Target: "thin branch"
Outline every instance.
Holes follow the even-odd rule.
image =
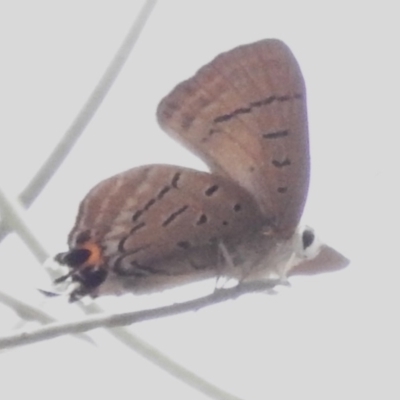
[[[28,208],[34,201],[41,192],[58,169],[78,139],[97,111],[120,72],[129,56],[145,25],[157,1],[158,0],[147,0],[142,8],[124,40],[104,74],[80,111],[58,144],[45,162],[19,196],[22,205]],[[11,229],[4,221],[0,221],[0,243]]]
[[[276,285],[276,281],[269,282],[257,281],[255,282],[246,282],[229,289],[219,289],[210,295],[189,301],[149,310],[111,314],[105,314],[95,315],[71,322],[63,323],[53,323],[46,326],[29,331],[21,331],[0,337],[0,349],[19,346],[53,338],[63,335],[80,333],[101,327],[109,327],[124,326],[153,319],[175,315],[191,311],[196,311],[202,308],[215,304],[234,299],[246,293],[260,292],[264,292],[272,288]]]
[[[129,332],[127,328],[117,327],[109,330],[122,342],[144,357],[146,360],[151,362],[180,381],[204,394],[212,399],[219,400],[241,400],[241,399],[231,394],[224,391],[217,386],[202,378],[185,367],[179,364],[153,346]]]
[[[42,264],[48,257],[48,255],[43,244],[39,240],[37,235],[35,235],[34,230],[29,224],[24,216],[25,211],[17,201],[13,201],[0,187],[0,214],[2,218],[21,238],[38,261]]]
[[[9,306],[13,311],[17,313],[19,317],[25,321],[30,320],[39,322],[43,324],[47,323],[48,324],[57,321],[54,317],[47,313],[42,310],[32,306],[25,302],[3,291],[0,291],[0,303]],[[75,336],[77,337],[93,345],[94,345],[94,341],[89,337],[85,334],[79,334]]]
[[[3,291],[0,291],[0,303],[10,307],[21,319],[26,320],[31,320],[39,322],[45,324],[51,323],[56,321],[56,319],[47,313],[20,300],[11,295],[10,295]]]
[[[204,394],[212,399],[219,400],[241,400],[241,399],[223,390],[217,386],[207,381],[172,359],[147,342],[133,334],[126,327],[117,327],[106,330],[109,334],[143,357],[182,382]],[[32,320],[50,324],[56,321],[54,317],[0,290],[0,302],[11,307],[20,317],[26,320]],[[86,312],[102,312],[102,310],[95,302],[81,308]],[[74,333],[74,336],[93,344],[95,343],[86,333]],[[12,347],[24,344],[25,343],[11,343],[8,347]],[[9,336],[9,338],[16,335],[25,335],[21,332]],[[48,324],[47,328],[53,326]]]

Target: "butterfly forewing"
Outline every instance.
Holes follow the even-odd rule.
[[[207,65],[200,69],[194,77],[178,85],[160,104],[158,110],[158,119],[163,129],[183,143],[208,164],[212,172],[228,177],[247,190],[257,202],[266,220],[274,225],[278,236],[287,237],[292,235],[301,217],[308,189],[309,169],[309,158],[305,87],[299,66],[288,47],[278,40],[265,40],[253,44],[241,46],[220,55]]]

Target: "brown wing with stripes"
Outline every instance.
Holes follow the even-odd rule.
[[[194,77],[180,84],[160,102],[157,114],[161,127],[205,161],[213,172],[231,179],[247,190],[254,198],[268,221],[272,222],[280,236],[287,237],[293,233],[301,216],[308,191],[309,171],[309,153],[305,87],[300,69],[293,55],[287,46],[279,40],[270,39],[239,47],[218,56],[198,71]]]
[[[71,248],[77,247],[82,240],[90,240],[100,245],[106,262],[110,268],[121,274],[142,276],[148,274],[183,274],[189,272],[192,267],[196,268],[217,267],[217,258],[218,243],[231,243],[242,241],[251,233],[258,230],[262,222],[262,215],[256,203],[250,194],[235,183],[220,176],[179,167],[164,165],[153,165],[132,169],[101,182],[91,190],[82,202],[75,226],[70,235],[69,242]],[[163,269],[169,259],[176,259],[182,263],[168,266],[168,270]]]

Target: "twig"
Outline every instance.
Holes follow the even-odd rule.
[[[118,327],[116,328],[111,328],[110,332],[122,342],[139,354],[143,356],[146,360],[151,362],[183,383],[197,390],[212,399],[219,400],[241,400],[241,399],[225,391],[208,381],[202,378],[185,367],[179,364],[153,346],[136,336],[130,333],[126,328]]]
[[[11,295],[10,295],[3,291],[0,291],[0,303],[9,306],[13,311],[17,313],[19,317],[25,321],[30,320],[36,321],[42,323],[52,323],[57,320],[49,314],[38,308],[30,305],[23,301],[18,299]],[[79,334],[75,336],[77,337],[93,345],[94,345],[94,341],[89,337],[85,334]]]
[[[29,249],[34,255],[37,260],[42,264],[48,257],[48,255],[43,244],[39,240],[37,235],[35,235],[33,227],[31,227],[24,216],[25,211],[17,201],[13,201],[0,187],[0,214],[7,225],[12,227],[13,229],[25,243]]]
[[[198,299],[154,309],[116,314],[103,314],[91,316],[76,321],[64,323],[53,323],[46,326],[29,331],[23,330],[15,333],[0,337],[0,349],[14,347],[57,337],[63,335],[80,333],[101,327],[107,327],[124,326],[153,319],[165,317],[191,311],[196,311],[202,308],[225,301],[234,299],[246,293],[257,292],[264,292],[275,286],[276,282],[258,282],[252,282],[242,283],[234,288],[224,289],[219,289],[212,294]]]
[[[3,291],[0,291],[0,303],[8,306],[22,319],[26,321],[31,320],[39,322],[45,324],[51,323],[56,321],[56,319],[47,313],[20,300],[11,295],[8,294]]]
[[[143,28],[155,5],[158,0],[147,0],[142,8],[124,40],[107,69],[84,105],[58,144],[39,170],[37,172],[28,185],[18,197],[22,205],[28,208],[34,201],[60,166],[96,112],[103,101],[129,56]],[[0,243],[11,229],[4,221],[0,221]]]

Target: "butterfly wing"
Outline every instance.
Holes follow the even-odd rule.
[[[69,237],[70,249],[79,248],[81,241],[91,241],[99,245],[102,250],[106,264],[118,274],[145,277],[151,275],[178,275],[193,272],[193,269],[217,268],[218,247],[220,243],[236,244],[258,229],[262,222],[262,215],[252,196],[239,186],[226,178],[185,168],[165,165],[152,165],[132,169],[101,182],[91,190],[82,202],[75,226]]]
[[[232,179],[252,195],[262,211],[265,220],[275,226],[277,235],[281,237],[291,236],[299,222],[307,195],[309,178],[309,153],[305,86],[299,66],[289,48],[279,40],[270,39],[239,47],[218,56],[198,71],[194,77],[180,84],[160,102],[157,113],[161,127],[205,161],[213,172]]]

